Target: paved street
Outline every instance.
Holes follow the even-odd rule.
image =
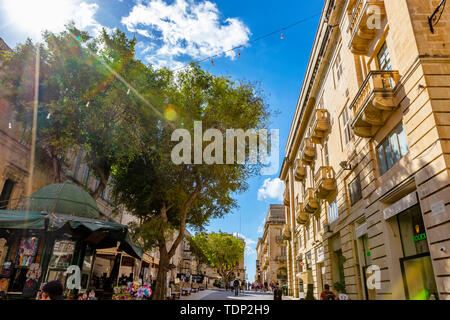
[[[273,300],[273,295],[270,293],[263,293],[251,291],[240,292],[238,297],[234,296],[234,292],[221,290],[206,290],[201,292],[192,294],[190,296],[184,297],[180,300]]]

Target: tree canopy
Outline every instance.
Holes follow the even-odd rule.
[[[219,232],[221,233],[213,233],[207,234],[203,233],[199,233],[189,239],[191,251],[199,260],[201,262],[216,268],[218,274],[222,276],[223,280],[228,282],[232,274],[235,270],[235,268],[244,257],[245,244],[244,241],[230,234]]]

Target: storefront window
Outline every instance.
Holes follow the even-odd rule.
[[[397,215],[397,219],[401,235],[401,240],[403,249],[404,257],[400,260],[405,288],[405,295],[407,299],[414,300],[429,300],[433,295],[436,299],[438,296],[436,284],[428,246],[427,237],[420,207],[417,205]]]
[[[57,240],[54,245],[51,259],[50,260],[49,268],[64,269],[68,268],[71,264],[72,259],[75,249],[75,242],[68,240]]]
[[[85,255],[83,260],[83,264],[81,272],[81,288],[86,290],[88,287],[90,275],[92,268],[92,264],[94,256],[94,250],[89,246],[87,246]]]
[[[428,244],[427,242],[425,228],[423,221],[422,214],[419,206],[415,206],[411,208],[398,215],[398,222],[400,230],[403,249],[405,258],[406,257],[412,256],[429,252]]]

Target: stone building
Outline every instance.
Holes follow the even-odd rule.
[[[257,248],[256,281],[259,283],[276,283],[283,284],[287,281],[286,254],[286,245],[283,240],[282,233],[286,220],[285,219],[285,205],[271,204],[266,217],[264,227],[264,232],[262,237],[258,239]]]
[[[288,248],[288,275],[290,296],[300,297],[311,289],[317,299],[325,284],[344,287],[351,299],[450,299],[450,103],[450,13],[441,7],[436,11],[443,14],[440,19],[429,19],[442,1],[400,0],[391,1],[373,0],[326,0],[288,138],[280,177],[286,184],[285,199],[287,223],[284,233]]]

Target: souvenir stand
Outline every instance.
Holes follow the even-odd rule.
[[[69,266],[75,265],[79,267],[81,272],[81,291],[88,290],[94,262],[96,249],[115,247],[119,244],[119,248],[130,255],[140,259],[143,252],[132,243],[127,227],[117,223],[100,220],[100,214],[95,201],[88,193],[71,183],[67,182],[62,184],[52,184],[39,190],[23,203],[22,210],[0,210],[0,298],[33,298],[33,290],[37,293],[38,289],[46,282],[59,279],[65,288],[68,275],[67,270]]]

